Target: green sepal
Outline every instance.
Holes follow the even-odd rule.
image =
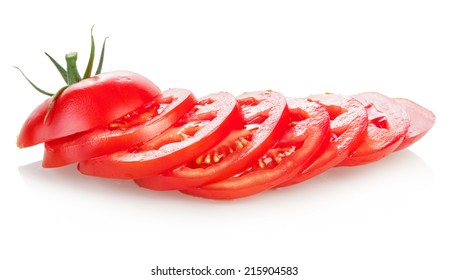
[[[83,79],[89,78],[91,76],[93,65],[95,54],[95,44],[93,34],[93,32],[94,24],[91,29],[91,47],[90,54],[87,66],[83,76]]]
[[[106,40],[109,38],[107,36],[104,40],[101,53],[99,62],[95,75],[97,75],[101,73],[102,68],[104,59],[105,49]]]
[[[67,77],[67,71],[53,58],[47,53],[45,51],[45,54],[51,61],[57,69],[64,80],[66,84],[68,84]]]
[[[39,92],[45,95],[49,96],[53,96],[53,94],[43,90],[38,87],[29,79],[28,78],[21,70],[21,69],[16,66],[12,66],[15,68],[19,70],[20,72],[31,85],[31,86]]]
[[[52,99],[48,107],[47,112],[44,118],[44,124],[45,124],[52,108],[53,108],[54,104],[59,96],[63,93],[63,91],[69,86],[64,86],[55,93],[57,94],[54,94]]]

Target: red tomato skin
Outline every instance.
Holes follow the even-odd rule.
[[[219,200],[225,200],[241,198],[256,194],[276,186],[293,177],[319,156],[328,145],[330,136],[329,116],[325,108],[316,103],[297,98],[293,99],[287,99],[290,115],[299,114],[306,118],[287,128],[285,130],[279,141],[272,150],[274,150],[279,147],[296,147],[297,149],[291,154],[281,160],[277,165],[272,168],[263,167],[252,170],[247,170],[240,174],[221,181],[205,185],[198,188],[189,188],[182,191],[183,193],[204,198]],[[271,150],[266,153],[269,154]]]
[[[252,100],[250,99],[265,100],[255,107],[248,107],[249,110],[241,109],[244,111],[245,119],[257,116],[262,111],[270,116],[264,122],[263,127],[258,129],[253,138],[254,140],[247,146],[237,152],[229,154],[223,161],[215,165],[205,168],[191,168],[185,165],[165,173],[137,180],[136,183],[142,187],[149,188],[155,190],[173,190],[186,189],[200,186],[215,181],[223,180],[247,169],[270,148],[274,145],[282,134],[289,121],[289,114],[285,98],[281,93],[270,91],[259,91],[255,92],[249,92],[237,97],[240,105],[243,99]],[[218,142],[217,146],[221,145]],[[242,130],[241,128],[236,130]]]
[[[419,140],[426,135],[428,131],[432,128],[435,123],[436,118],[433,112],[418,104],[410,100],[403,98],[396,98],[395,100],[401,104],[404,107],[410,118],[410,127],[403,141],[395,151],[399,151],[407,148]]]
[[[367,92],[358,94],[352,96],[364,105],[367,111],[369,123],[368,122],[367,133],[360,145],[352,154],[339,164],[341,166],[354,166],[378,161],[394,151],[399,147],[405,137],[410,125],[410,118],[401,104],[393,99],[376,92]]]
[[[299,183],[314,177],[337,165],[344,160],[356,150],[365,137],[368,120],[367,112],[362,104],[358,101],[350,97],[338,94],[324,94],[311,96],[307,99],[318,103],[326,107],[329,113],[332,117],[331,124],[331,133],[335,135],[325,151],[312,163],[295,177],[288,181],[281,184],[277,187],[284,187]]]
[[[136,152],[128,151],[122,151],[87,160],[79,163],[78,169],[82,174],[107,178],[130,179],[134,179],[146,177],[166,171],[193,159],[199,154],[207,150],[229,134],[229,132],[241,124],[242,121],[240,109],[234,96],[229,93],[222,92],[206,96],[200,99],[199,103],[209,100],[213,100],[213,103],[209,103],[193,113],[187,113],[190,119],[201,120],[205,117],[215,116],[204,128],[196,132],[194,136],[183,141],[174,141],[164,145],[157,149],[145,150]],[[171,129],[176,129],[176,127],[171,127],[161,135],[176,138],[177,135],[171,135]],[[151,145],[152,141],[157,141],[160,139],[156,138],[142,145]]]
[[[51,97],[46,100],[35,109],[29,116],[24,123],[17,139],[17,147],[22,148],[27,147],[105,125],[133,110],[148,103],[155,97],[160,94],[160,89],[152,82],[146,78],[138,74],[127,71],[115,71],[100,74],[84,80],[70,86],[59,96],[49,114],[45,124],[44,119],[47,113],[49,105],[52,99]]]
[[[103,127],[76,134],[50,141],[45,143],[45,151],[42,166],[46,168],[51,168],[58,167],[77,162],[127,149],[134,145],[148,141],[155,137],[167,129],[186,113],[194,106],[196,99],[191,91],[184,89],[168,89],[152,101],[160,103],[159,99],[163,99],[176,98],[159,114],[145,122],[128,128],[124,130],[118,129],[111,130],[109,127]]]

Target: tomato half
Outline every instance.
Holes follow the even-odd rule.
[[[340,165],[349,166],[364,164],[376,161],[384,157],[397,149],[402,142],[410,126],[410,119],[406,111],[400,103],[379,93],[372,92],[355,94],[353,97],[363,104],[368,114],[368,121],[367,134],[358,148],[350,156],[340,163]]]
[[[431,111],[416,103],[410,100],[403,98],[394,99],[401,104],[404,108],[410,118],[410,126],[404,139],[396,150],[397,151],[408,148],[408,147],[422,138],[432,128],[435,123],[435,115]]]
[[[278,187],[287,186],[301,182],[311,178],[335,166],[348,157],[360,144],[365,134],[368,121],[367,113],[362,104],[353,98],[337,94],[323,94],[309,97],[308,100],[316,102],[324,107],[330,115],[331,121],[330,120],[331,137],[330,142],[325,151],[312,163],[307,168],[300,172],[293,178],[285,182]]]
[[[127,150],[91,159],[80,163],[78,167],[80,172],[84,174],[102,177],[128,179],[141,178],[166,171],[192,159],[212,147],[229,134],[229,132],[241,124],[242,116],[236,100],[231,94],[222,92],[201,98],[192,109],[173,126],[154,139],[141,145],[136,146]]]
[[[113,153],[150,140],[157,136],[172,125],[185,114],[195,105],[196,99],[191,91],[184,89],[171,89],[164,92],[159,96],[154,99],[148,104],[116,120],[101,128],[95,129],[50,141],[45,143],[45,150],[43,162],[43,167],[57,167],[103,155]]]
[[[31,146],[98,127],[103,126],[148,103],[160,93],[160,89],[156,85],[146,78],[138,74],[126,71],[114,71],[116,72],[103,73],[83,80],[68,87],[56,100],[44,124],[44,120],[48,111],[49,105],[52,99],[50,98],[41,104],[32,112],[23,125],[17,140],[17,146],[20,148]]]
[[[271,188],[291,178],[308,166],[308,164],[319,156],[328,145],[330,136],[329,115],[325,108],[314,102],[310,102],[305,99],[295,98],[297,99],[287,99],[290,115],[290,122],[287,128],[275,146],[270,149],[249,168],[245,171],[227,179],[195,188],[183,190],[183,193],[210,199],[233,199],[240,198],[255,194]]]
[[[283,133],[289,120],[288,110],[285,99],[282,94],[271,91],[261,91],[257,92],[245,93],[237,98],[240,107],[244,115],[244,125],[231,133],[218,144],[202,153],[197,153],[194,159],[180,167],[168,172],[147,178],[141,179],[136,181],[140,186],[156,190],[183,189],[190,188],[203,185],[207,183],[222,180],[244,171],[253,165],[268,149],[272,147]]]

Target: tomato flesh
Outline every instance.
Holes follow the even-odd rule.
[[[136,183],[143,187],[158,190],[181,189],[192,188],[216,181],[223,180],[243,171],[250,167],[272,147],[283,133],[289,120],[289,115],[285,98],[279,93],[271,91],[262,91],[256,92],[246,93],[236,98],[244,116],[244,125],[240,128],[233,131],[229,136],[212,148],[203,153],[197,154],[194,160],[186,163],[180,167],[168,172],[147,178],[136,180]]]
[[[338,165],[351,166],[369,163],[379,160],[397,149],[402,142],[410,126],[410,119],[406,111],[400,103],[379,93],[370,92],[353,95],[353,97],[363,104],[368,114],[368,121],[367,133],[360,145],[352,154]]]
[[[330,142],[326,149],[317,159],[291,179],[278,186],[283,187],[295,184],[307,180],[337,165],[352,153],[359,145],[365,134],[368,120],[366,111],[361,103],[354,99],[349,97],[337,94],[324,94],[311,96],[307,99],[323,106],[329,114],[331,119],[330,124],[331,135]]]
[[[150,140],[157,136],[176,122],[195,105],[196,99],[191,91],[184,89],[171,89],[164,92],[145,106],[127,114],[121,118],[116,120],[104,127],[83,132],[51,141],[45,143],[45,150],[43,162],[43,167],[57,167],[103,155],[113,153]]]
[[[198,188],[194,188],[183,190],[183,193],[210,199],[234,199],[249,196],[271,188],[291,178],[301,171],[312,161],[318,157],[329,144],[330,131],[329,122],[329,116],[325,108],[316,103],[297,98],[295,99],[287,99],[290,115],[290,123],[279,140],[274,147],[270,149],[247,170],[234,176],[221,181],[205,185]]]
[[[221,92],[201,98],[190,111],[173,126],[157,137],[141,145],[135,146],[127,150],[91,159],[80,163],[78,167],[79,171],[84,174],[110,178],[133,179],[145,177],[166,171],[194,158],[199,154],[207,150],[225,137],[242,122],[240,110],[234,97],[228,93]]]
[[[432,128],[435,123],[435,115],[431,111],[416,103],[410,100],[403,98],[394,99],[401,104],[404,108],[410,118],[410,126],[404,139],[396,150],[397,151],[405,149],[422,138]]]
[[[136,73],[125,71],[117,71],[113,72],[103,73],[81,81],[68,87],[55,102],[44,124],[44,120],[50,103],[52,99],[48,99],[41,104],[32,112],[23,125],[17,140],[17,147],[22,148],[27,147],[98,127],[103,126],[148,103],[160,93],[160,89],[156,85],[146,78]]]

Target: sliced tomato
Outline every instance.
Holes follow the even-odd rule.
[[[394,99],[399,102],[404,108],[410,118],[410,126],[404,139],[396,150],[397,151],[408,148],[408,147],[422,138],[432,128],[435,123],[435,115],[431,111],[416,103],[410,100],[403,98]]]
[[[43,167],[57,167],[80,161],[86,160],[103,155],[113,153],[150,140],[157,136],[172,125],[185,114],[195,105],[196,99],[191,91],[184,89],[171,89],[164,92],[145,106],[125,115],[103,127],[95,129],[50,141],[45,143],[45,150],[43,162]]]
[[[173,126],[154,139],[141,145],[136,146],[127,150],[91,159],[80,163],[78,168],[81,173],[88,175],[111,178],[132,179],[145,177],[166,171],[192,159],[212,147],[242,123],[242,116],[236,100],[231,94],[222,92],[201,98],[191,110]]]
[[[317,103],[325,107],[329,114],[331,119],[330,125],[331,133],[331,140],[325,151],[309,166],[300,172],[293,178],[285,182],[277,187],[287,186],[301,182],[311,178],[337,165],[353,153],[360,144],[365,135],[368,122],[367,112],[362,104],[353,98],[337,94],[323,94],[309,97],[308,99]]]
[[[203,185],[207,183],[222,180],[228,178],[249,168],[273,146],[284,132],[289,121],[289,115],[285,98],[279,93],[271,91],[261,91],[257,92],[246,93],[237,98],[240,107],[244,115],[244,125],[240,128],[235,130],[227,137],[212,148],[207,150],[203,153],[197,153],[194,160],[190,161],[180,167],[165,173],[138,180],[135,182],[143,187],[158,190],[183,189],[195,187]]]
[[[397,149],[403,141],[410,126],[410,119],[406,111],[400,103],[379,93],[372,92],[355,94],[353,97],[363,104],[368,114],[368,122],[367,134],[358,148],[350,156],[340,163],[340,165],[349,166],[364,164],[376,161],[384,157]]]
[[[212,199],[234,199],[249,196],[271,188],[280,184],[291,178],[303,170],[308,164],[319,156],[328,145],[330,137],[329,116],[325,108],[315,102],[310,102],[305,99],[287,99],[290,115],[290,124],[274,147],[270,149],[248,169],[241,173],[221,181],[205,185],[198,188],[193,188],[182,190],[187,194]]]
[[[98,127],[103,126],[148,103],[160,94],[160,89],[148,79],[138,74],[126,71],[114,71],[116,72],[103,73],[83,80],[70,86],[57,98],[52,107],[47,118],[44,122],[50,104],[52,99],[50,98],[41,104],[32,112],[23,125],[17,140],[17,146],[20,148],[31,146]]]

